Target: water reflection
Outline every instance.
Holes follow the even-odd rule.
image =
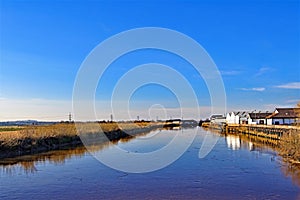
[[[213,150],[207,157],[199,159],[197,155],[199,148],[206,135],[215,136],[211,131],[207,132],[198,127],[198,133],[194,141],[184,155],[170,166],[152,173],[142,174],[129,174],[113,170],[101,164],[89,154],[84,147],[80,147],[66,150],[54,151],[32,156],[26,156],[4,161],[0,160],[0,199],[12,198],[19,199],[29,199],[33,196],[37,199],[49,198],[54,199],[68,199],[74,197],[80,199],[188,199],[297,199],[299,188],[291,182],[300,185],[300,171],[296,168],[285,163],[281,164],[281,160],[276,154],[276,141],[268,141],[258,138],[239,135],[221,135]],[[116,141],[114,145],[131,151],[146,152],[156,149],[162,145],[176,134],[190,135],[192,130],[183,129],[182,131],[158,131],[132,138],[126,138]],[[110,142],[100,145],[95,145],[92,150],[96,152],[110,151]],[[146,141],[145,137],[153,139]]]
[[[26,155],[13,158],[8,158],[0,160],[0,172],[6,174],[13,175],[18,173],[23,172],[27,174],[37,172],[36,164],[40,163],[44,163],[48,162],[57,165],[63,165],[68,160],[75,158],[80,158],[85,156],[90,150],[91,154],[92,153],[100,151],[107,148],[111,145],[115,145],[119,143],[127,143],[134,139],[144,137],[151,133],[142,133],[135,136],[130,136],[117,140],[89,146],[89,151],[84,146],[70,148],[59,150],[53,150],[48,152],[31,155]]]
[[[236,135],[231,134],[227,134],[225,137],[226,142],[229,149],[236,150],[243,149],[247,149],[250,151],[259,151],[264,153],[275,154],[274,149],[270,148],[272,147],[274,148],[277,146],[278,142],[278,141],[268,142],[268,144],[264,143],[264,139],[263,138],[259,138],[254,136]]]
[[[164,130],[182,130],[182,127],[180,126],[171,126],[167,127],[164,127]]]
[[[299,186],[300,186],[300,166],[298,165],[293,165],[285,163],[282,166],[282,171],[286,177],[291,177],[293,182],[294,183]]]
[[[241,148],[241,143],[240,138],[234,135],[227,135],[226,139],[225,137],[227,144],[228,148],[229,148],[233,150],[237,150]]]
[[[276,161],[276,158],[281,165],[281,170],[283,174],[287,177],[291,177],[294,184],[300,186],[300,165],[298,165],[292,164],[283,160],[277,155],[276,151],[279,146],[279,141],[277,140],[271,140],[259,137],[247,135],[241,135],[229,134],[225,136],[226,144],[227,142],[227,147],[233,150],[243,149],[247,149],[250,151],[255,151],[272,155],[271,160],[272,161]]]
[[[39,163],[43,163],[47,162],[52,163],[56,165],[60,165],[64,164],[67,160],[74,158],[79,158],[85,156],[86,153],[88,153],[87,149],[84,146],[73,148],[61,150],[56,150],[44,153],[37,154],[33,155],[27,155],[14,158],[10,158],[4,159],[0,161],[0,166],[2,173],[4,173],[12,175],[18,173],[22,171],[26,173],[33,173],[37,172],[36,164]],[[108,147],[109,146],[116,143],[116,141],[112,142],[108,142],[97,145],[94,145],[90,147],[91,152],[96,152]]]
[[[29,173],[33,173],[37,171],[37,167],[36,169],[34,162],[25,161],[21,161],[16,164],[6,164],[1,166],[1,172],[5,174],[13,175],[21,171],[22,171],[27,174]]]
[[[36,173],[39,169],[35,166],[40,163],[52,163],[56,165],[63,165],[66,161],[71,159],[84,157],[88,153],[85,147],[78,147],[72,149],[58,150],[34,155],[17,157],[18,158],[4,159],[0,160],[0,174],[4,174],[13,175],[20,173]],[[281,170],[284,175],[288,177],[291,177],[294,183],[300,186],[300,167],[288,163],[283,161],[278,157],[276,153],[276,149],[278,146],[278,140],[269,140],[252,136],[242,135],[235,135],[231,134],[229,135],[220,135],[225,141],[225,146],[234,151],[245,149],[249,151],[255,151],[261,153],[265,153],[271,155],[271,161],[277,162],[281,163]],[[97,152],[107,148],[113,144],[125,144],[129,142],[134,139],[140,138],[141,139],[152,134],[157,135],[157,141],[162,141],[163,137],[166,137],[165,131],[164,134],[159,134],[156,132],[151,132],[146,134],[140,134],[139,136],[133,137],[123,138],[118,141],[112,142],[114,143],[109,142],[97,145],[95,145],[90,148],[92,152]],[[217,131],[215,134],[219,134]]]
[[[134,139],[139,139],[152,134],[157,135],[155,131],[148,133],[141,133],[137,135],[133,136],[129,136],[118,140],[108,142],[104,142],[100,144],[94,144],[88,147],[88,151],[84,146],[64,149],[62,150],[55,150],[44,153],[42,153],[31,155],[26,155],[13,158],[8,158],[0,160],[0,172],[11,175],[22,172],[29,173],[33,173],[37,172],[36,164],[40,163],[44,163],[48,162],[57,165],[62,165],[68,160],[74,158],[80,158],[85,156],[89,151],[92,153],[98,152],[109,147],[110,145],[125,144],[129,142]]]

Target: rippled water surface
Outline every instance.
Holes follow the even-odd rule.
[[[300,176],[298,172],[281,163],[271,145],[266,145],[248,138],[241,138],[235,135],[221,136],[211,152],[204,158],[199,158],[199,150],[206,134],[217,136],[217,133],[207,132],[200,128],[194,129],[170,130],[153,131],[149,134],[130,139],[124,139],[112,144],[105,144],[93,147],[93,152],[97,154],[111,149],[111,145],[115,145],[129,152],[149,152],[162,148],[172,140],[176,134],[189,134],[197,130],[197,135],[193,143],[181,157],[169,166],[160,170],[148,173],[136,174],[120,172],[103,165],[82,147],[74,149],[57,151],[31,156],[27,156],[12,160],[7,165],[0,165],[0,199],[133,199],[300,199]]]

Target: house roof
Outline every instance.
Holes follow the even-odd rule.
[[[166,122],[170,122],[181,121],[181,119],[168,119],[170,120],[166,120]]]
[[[264,112],[266,113],[249,113],[250,118],[253,119],[264,119],[271,114],[273,113]]]
[[[281,119],[286,118],[299,118],[300,110],[300,108],[276,108],[274,112],[270,115],[265,118],[268,118]]]
[[[214,114],[216,115],[213,115],[209,118],[214,119],[219,118],[217,119],[221,118],[224,118],[223,115],[219,114]]]
[[[234,112],[234,115],[238,115],[240,117],[246,117],[244,118],[248,117],[249,112],[245,111],[237,111],[239,112]]]

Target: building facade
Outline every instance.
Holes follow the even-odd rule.
[[[299,121],[300,108],[276,108],[274,112],[273,113],[266,117],[267,123],[267,125],[293,125],[300,122]]]

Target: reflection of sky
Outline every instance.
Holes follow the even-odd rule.
[[[129,142],[122,142],[122,140],[119,141],[117,145],[122,150],[134,153],[145,153],[159,150],[160,149],[169,144],[175,137],[179,137],[182,138],[182,143],[185,141],[184,139],[191,135],[184,129],[180,129],[182,130],[161,130],[153,131],[149,134],[147,134],[143,136],[138,136],[133,140],[128,143]],[[180,146],[174,146],[174,151],[176,151],[176,149]],[[102,150],[105,151],[109,151],[110,147],[109,148]],[[178,144],[178,145],[182,145],[183,144]]]
[[[154,134],[149,137],[139,137],[129,143],[124,143],[120,142],[118,143],[118,147],[126,151],[138,153],[144,153],[153,151],[158,150],[166,145],[174,138],[177,133],[178,132],[171,132],[167,133],[163,131],[156,131]]]
[[[53,199],[64,199],[72,197],[79,199],[143,199],[147,198],[152,199],[167,199],[171,197],[175,197],[187,199],[223,199],[228,196],[232,199],[241,199],[250,197],[254,199],[266,199],[270,198],[270,194],[288,199],[296,199],[300,188],[293,184],[290,178],[285,177],[280,170],[280,165],[271,159],[272,155],[243,150],[243,145],[239,150],[233,151],[228,150],[227,142],[223,139],[219,140],[213,150],[204,159],[199,159],[198,152],[206,132],[200,130],[194,142],[184,155],[171,165],[163,169],[151,173],[141,174],[128,174],[110,169],[99,162],[89,154],[79,157],[72,157],[61,164],[57,164],[46,161],[36,163],[36,167],[37,171],[33,174],[26,174],[18,171],[12,174],[0,173],[0,199],[7,199],[8,197],[22,199],[42,199],[46,197]],[[168,133],[172,134],[172,132],[165,132],[152,140],[161,141],[168,141]],[[139,142],[131,140],[122,144],[124,148],[128,148],[136,147]],[[184,134],[189,134],[189,130],[184,130]],[[162,144],[158,143],[154,149]]]

